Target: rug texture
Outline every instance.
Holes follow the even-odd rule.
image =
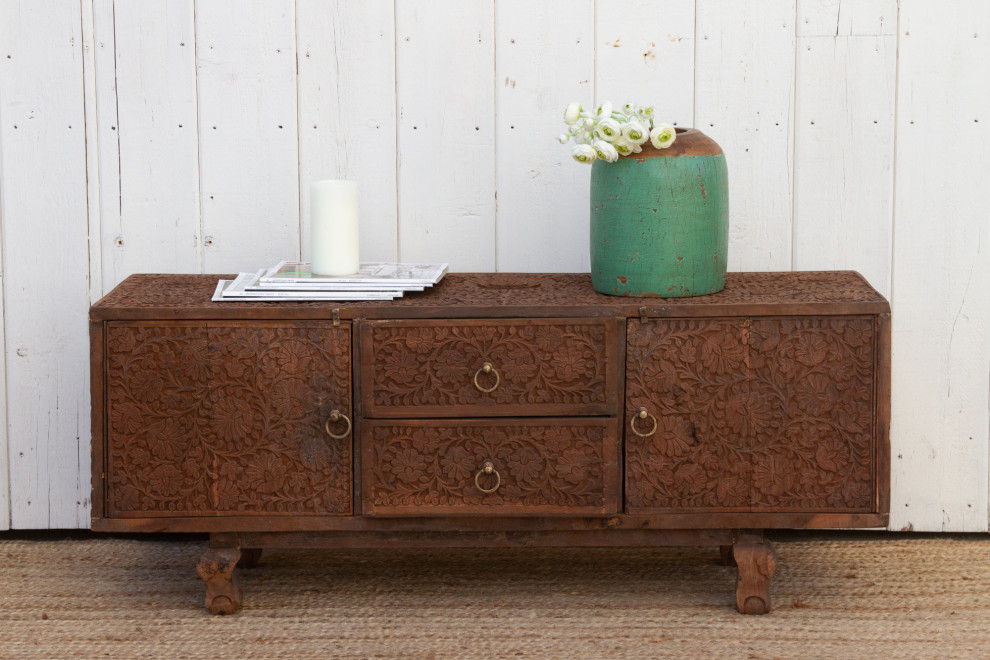
[[[774,611],[767,616],[741,616],[734,608],[735,569],[719,565],[717,548],[603,549],[391,550],[266,550],[257,568],[238,571],[245,598],[243,611],[228,617],[211,616],[202,608],[204,590],[194,568],[206,539],[183,537],[112,538],[93,535],[65,539],[0,536],[0,658],[496,658],[990,658],[990,537],[834,534],[776,536],[780,565],[772,587]]]

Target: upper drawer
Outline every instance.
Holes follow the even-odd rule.
[[[617,411],[618,379],[618,322],[612,319],[520,319],[516,320],[439,320],[379,321],[364,323],[360,332],[361,403],[364,415],[370,417],[429,417],[575,415],[612,415]]]

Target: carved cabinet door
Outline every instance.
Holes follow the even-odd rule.
[[[351,429],[350,326],[299,322],[113,323],[107,325],[107,510],[111,517],[283,514],[308,515],[345,514],[351,513]]]
[[[714,510],[768,512],[834,511],[865,512],[876,510],[875,334],[873,316],[844,317],[794,318],[636,320],[628,322],[626,386],[626,505],[629,512]]]

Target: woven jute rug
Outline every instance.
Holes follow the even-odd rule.
[[[26,538],[0,535],[0,658],[475,658],[502,657],[597,658],[854,658],[865,657],[946,658],[990,658],[990,540],[987,536],[929,537],[852,533],[826,535],[780,535],[774,538],[781,560],[773,585],[774,612],[765,616],[741,616],[734,610],[734,568],[719,566],[716,548],[425,550],[267,550],[258,568],[240,572],[244,596],[244,610],[227,618],[209,615],[202,607],[204,591],[194,568],[206,540],[187,537],[116,538],[93,536]]]

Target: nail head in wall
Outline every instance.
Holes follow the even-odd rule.
[[[180,42],[180,46],[183,47],[184,47],[185,43],[184,45],[184,42]]]
[[[214,240],[212,236],[206,236],[204,239],[204,245],[207,246],[212,246],[214,242]]]
[[[115,245],[118,247],[123,247],[124,245],[124,241],[122,237],[123,236],[117,236],[114,241]]]

